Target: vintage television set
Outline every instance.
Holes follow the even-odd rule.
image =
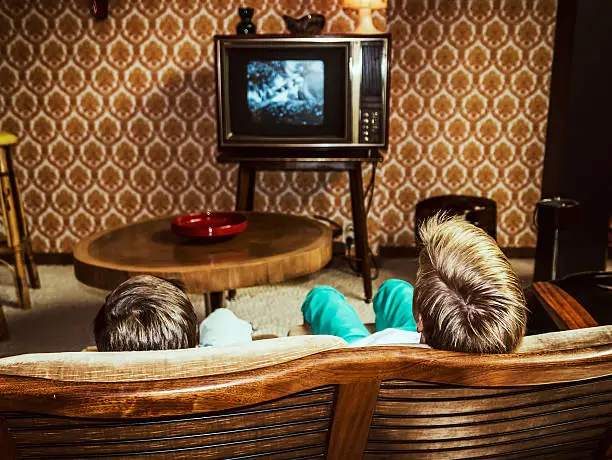
[[[386,149],[388,141],[388,115],[390,34],[367,36],[347,35],[294,36],[290,35],[234,36],[215,36],[217,97],[218,144],[220,151],[240,150],[241,154],[260,154],[267,152],[278,155],[279,150],[290,156],[295,152],[331,150],[341,149],[345,151],[369,151]]]

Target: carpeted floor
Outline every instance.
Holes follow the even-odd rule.
[[[105,297],[108,292],[84,286],[75,279],[72,266],[40,266],[39,271],[42,288],[31,292],[33,306],[31,310],[22,310],[15,307],[15,292],[10,274],[7,270],[0,271],[0,303],[3,307],[9,325],[10,339],[0,343],[0,357],[33,352],[74,351],[94,343],[92,331],[92,322]],[[330,285],[340,290],[355,307],[363,321],[374,321],[372,307],[361,300],[363,296],[363,281],[341,260],[335,260],[329,267],[315,274],[276,285],[256,287],[238,290],[236,299],[226,305],[240,317],[251,322],[257,334],[274,334],[280,336],[286,335],[291,327],[302,323],[300,305],[309,290],[316,285]],[[399,277],[413,283],[416,273],[416,259],[385,259],[378,278],[373,283],[375,291],[387,279]],[[524,259],[511,261],[525,283],[529,283],[533,270],[533,261]],[[200,316],[203,309],[203,295],[195,295],[191,298]]]

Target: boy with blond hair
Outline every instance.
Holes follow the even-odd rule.
[[[302,306],[305,321],[311,324],[314,333],[341,336],[352,346],[419,343],[426,343],[433,348],[470,353],[510,353],[517,348],[526,330],[526,303],[519,279],[495,241],[481,229],[459,217],[449,217],[438,213],[421,225],[420,234],[423,245],[419,255],[419,267],[414,288],[405,281],[393,279],[385,282],[374,297],[373,305],[376,316],[376,333],[371,335],[359,319],[354,309],[339,292],[328,286],[317,287],[308,294]]]

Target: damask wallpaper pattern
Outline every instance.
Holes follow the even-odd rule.
[[[229,210],[234,206],[236,166],[216,163],[213,34],[234,32],[238,0],[110,0],[110,18],[96,23],[88,12],[89,0],[0,0],[0,129],[17,133],[21,140],[14,155],[35,252],[67,252],[81,238],[99,230],[154,216],[208,209]],[[423,198],[441,194],[472,194],[495,198],[498,204],[498,242],[505,247],[528,247],[536,244],[531,215],[540,192],[556,5],[556,0],[390,0],[389,10],[375,13],[375,22],[393,33],[391,88],[390,148],[379,171],[369,221],[370,241],[375,247],[413,245],[414,205]],[[350,219],[349,179],[340,173],[260,173],[256,197],[257,210],[323,215],[338,221]],[[282,14],[298,16],[312,11],[327,15],[326,32],[349,32],[356,21],[356,12],[342,9],[341,0],[264,0],[253,5],[258,33],[284,33]]]

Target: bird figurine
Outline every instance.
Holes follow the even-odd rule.
[[[322,30],[325,24],[325,17],[320,14],[308,14],[298,19],[287,15],[283,15],[283,18],[289,30],[292,34],[301,34],[310,35],[319,34]]]

